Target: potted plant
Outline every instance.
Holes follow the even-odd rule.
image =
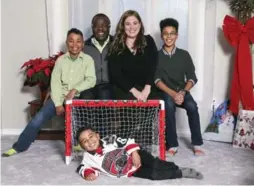
[[[41,101],[43,101],[49,89],[50,85],[50,79],[53,68],[58,57],[62,55],[63,53],[64,52],[59,52],[58,54],[51,56],[45,59],[41,58],[31,59],[23,64],[20,69],[24,69],[25,67],[25,74],[26,78],[24,84],[24,86],[29,86],[31,87],[36,86],[38,85],[40,89],[41,93],[41,98],[40,96]]]

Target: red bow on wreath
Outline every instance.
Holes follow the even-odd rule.
[[[230,105],[229,109],[237,115],[239,106],[239,100],[242,103],[243,109],[250,110],[254,109],[253,91],[252,72],[252,59],[250,47],[250,44],[254,42],[254,17],[248,20],[244,26],[235,18],[227,15],[224,19],[223,31],[226,38],[233,47],[236,47],[235,64],[234,62],[233,78],[231,84],[230,101]]]

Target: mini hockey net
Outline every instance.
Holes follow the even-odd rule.
[[[164,102],[160,100],[149,100],[145,102],[130,100],[105,101],[99,100],[71,100],[66,103],[65,146],[65,156],[66,164],[70,163],[72,159],[76,159],[81,158],[82,153],[74,148],[72,147],[77,147],[78,143],[76,139],[76,133],[80,127],[88,125],[91,126],[100,133],[101,138],[114,134],[124,138],[134,138],[136,142],[143,148],[162,159],[165,159],[165,136],[164,132],[165,124],[165,119]]]

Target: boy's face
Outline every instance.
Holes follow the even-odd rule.
[[[164,45],[167,47],[171,47],[174,46],[176,41],[178,37],[178,34],[175,28],[171,26],[166,26],[168,27],[164,27],[164,30],[163,28],[161,36],[163,41],[164,41]]]
[[[79,138],[79,142],[82,148],[87,151],[94,151],[99,147],[100,143],[100,138],[99,134],[92,131],[92,130],[89,129],[84,131],[80,134]]]
[[[66,42],[68,50],[71,55],[77,56],[82,50],[84,46],[84,44],[83,37],[81,35],[73,33],[72,33],[67,37],[67,41]]]

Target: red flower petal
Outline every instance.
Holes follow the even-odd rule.
[[[31,78],[32,76],[35,72],[35,70],[31,68],[26,71],[28,72],[26,72],[28,77]]]
[[[25,66],[29,66],[31,63],[31,61],[28,61],[24,63],[21,67],[21,69],[25,67]]]
[[[52,71],[48,68],[44,69],[44,72],[46,76],[50,76],[51,72]]]

